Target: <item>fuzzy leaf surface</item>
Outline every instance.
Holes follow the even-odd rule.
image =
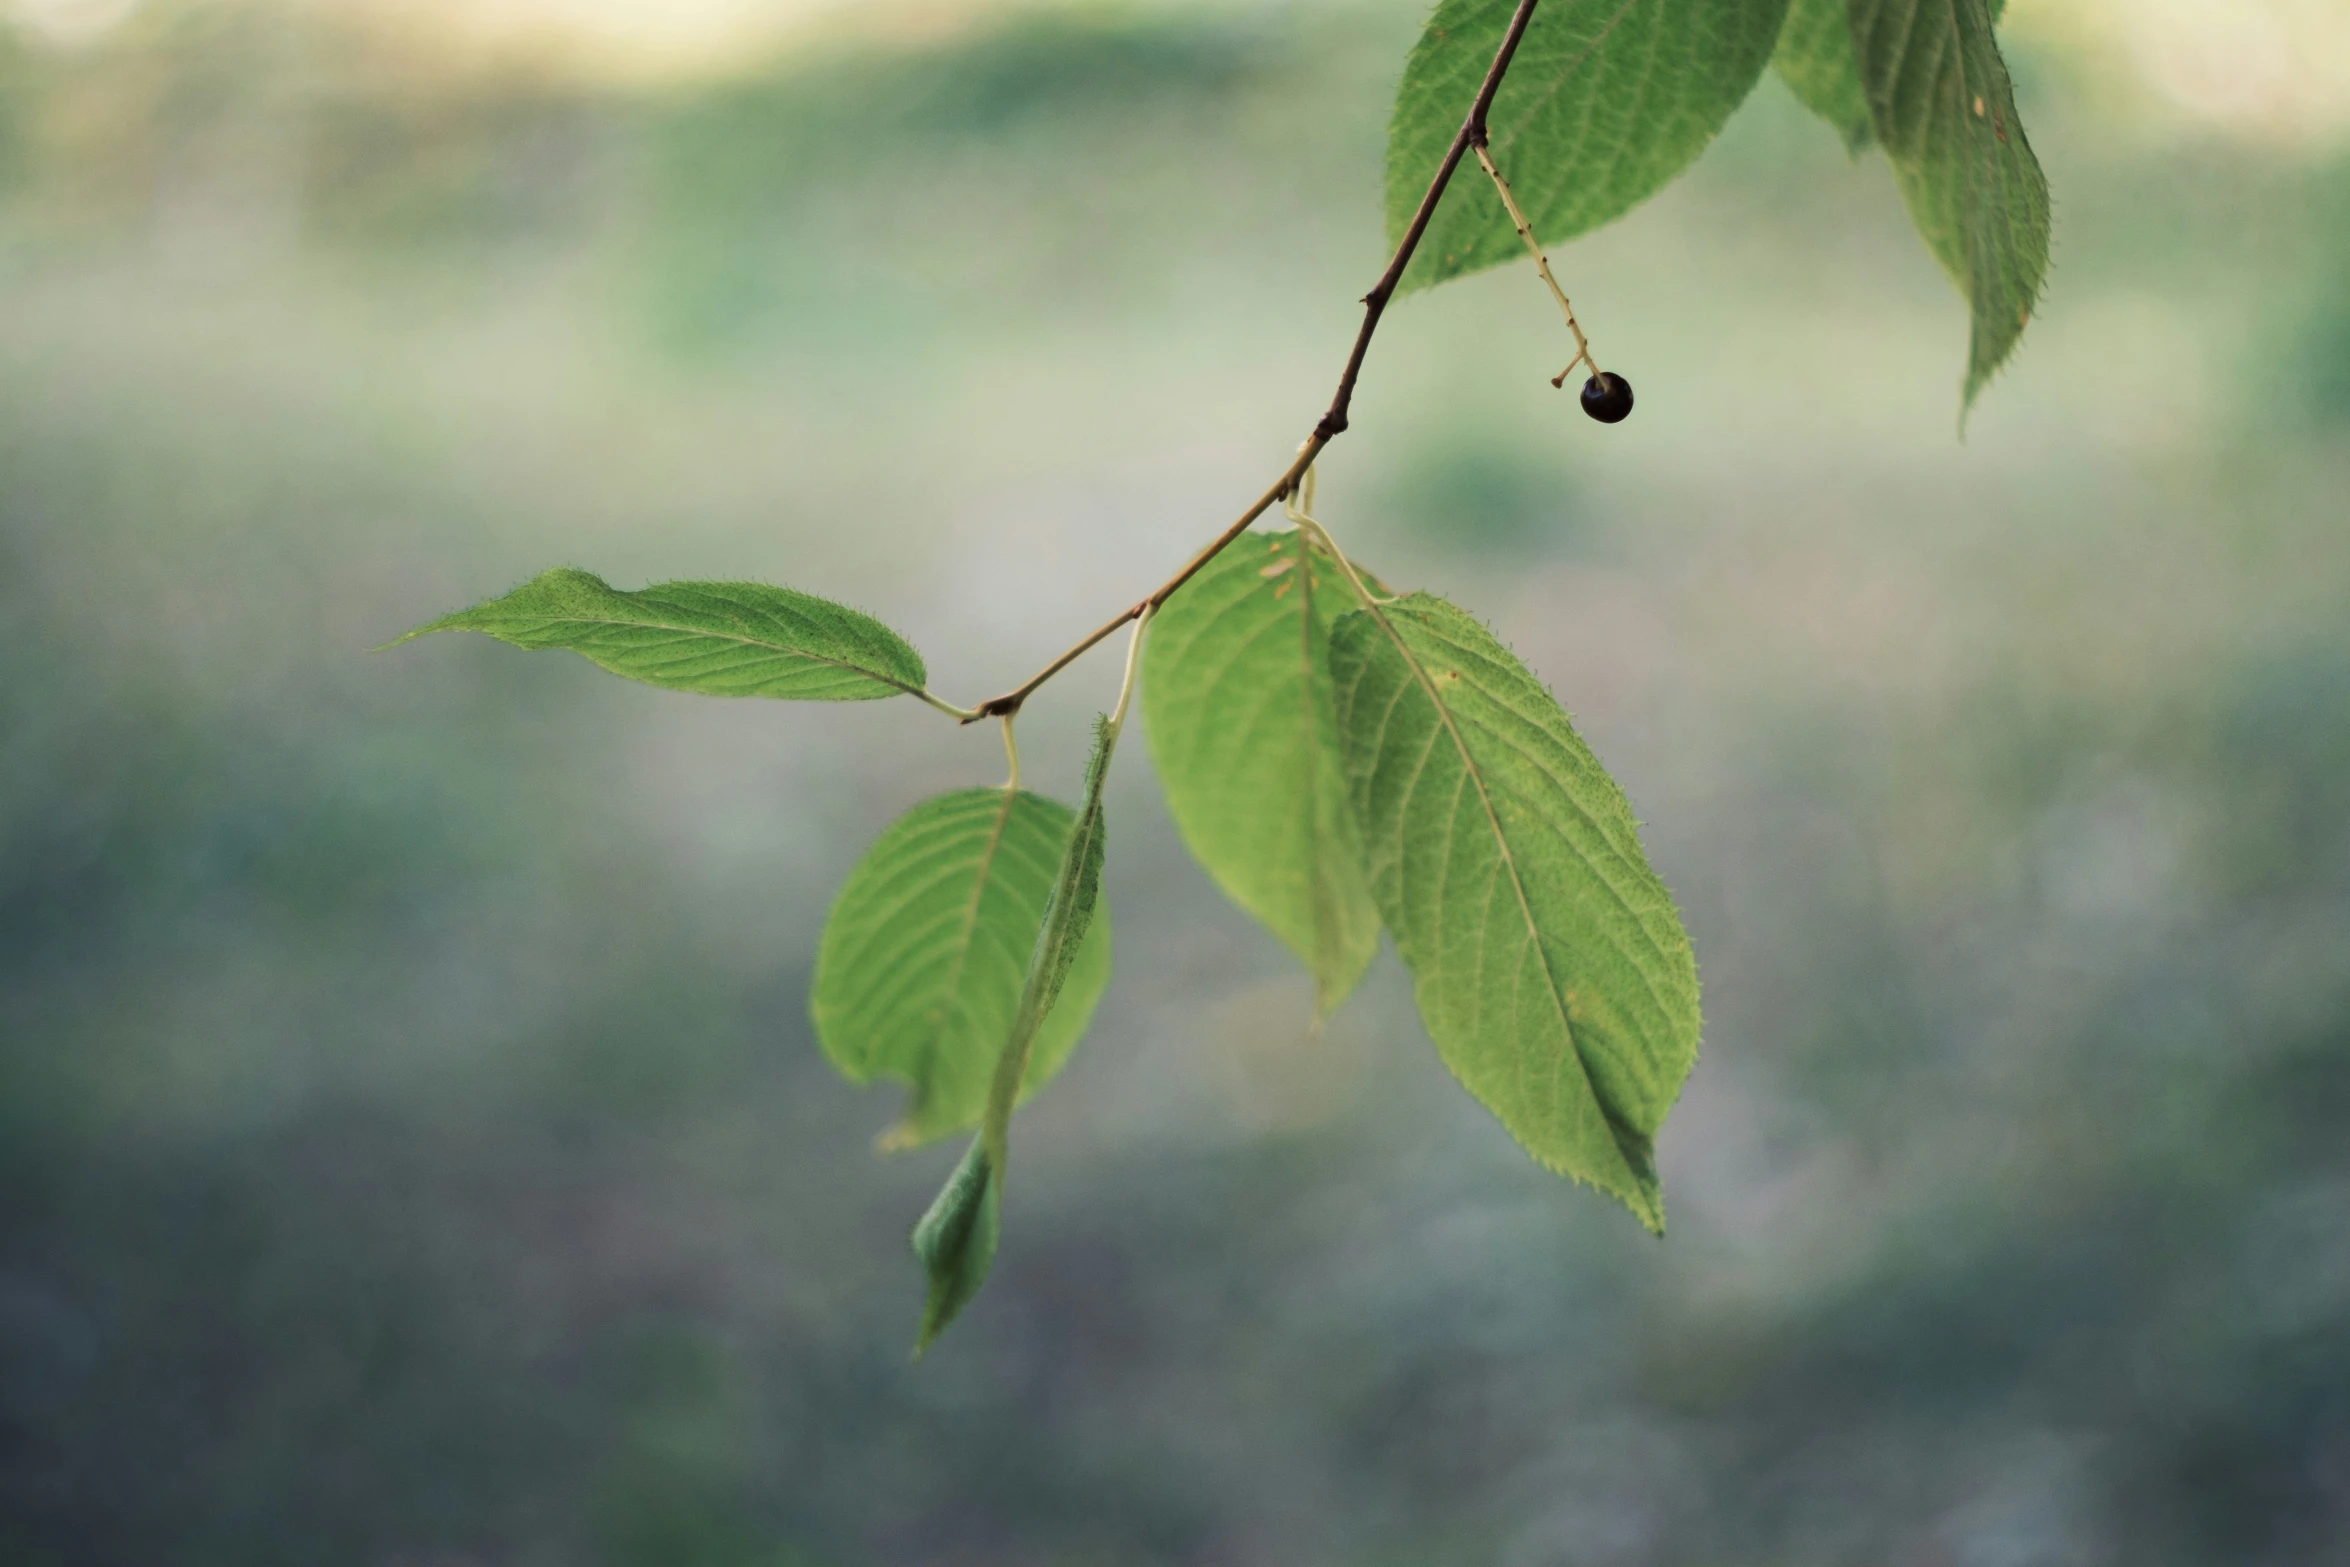
[[[430,622],[399,638],[400,643],[436,631],[477,630],[524,649],[568,649],[616,674],[654,686],[715,696],[862,701],[922,691],[927,670],[915,649],[882,623],[856,610],[795,590],[754,583],[670,582],[627,593],[584,571],[555,568],[498,598]]]
[[[1097,718],[1082,800],[1069,831],[1036,937],[1011,1025],[991,1079],[982,1130],[998,1179],[1008,1161],[1007,1129],[1041,1029],[1063,991],[1095,917],[1106,850],[1106,820],[1102,794],[1118,731],[1104,718]]]
[[[1000,1238],[1000,1189],[982,1139],[976,1138],[912,1233],[911,1245],[926,1274],[926,1297],[915,1353],[919,1357],[978,1292],[990,1271]]]
[[[2050,242],[2050,195],[2016,110],[2009,76],[1993,34],[1998,9],[1982,0],[1849,0],[1854,51],[1877,138],[1884,146],[1915,228],[1971,305],[1971,333],[1963,396],[1968,405],[2020,341],[2045,279]]]
[[[1036,931],[1012,1024],[995,1060],[979,1136],[914,1232],[914,1248],[925,1269],[928,1287],[918,1355],[977,1294],[992,1264],[1000,1232],[1001,1189],[1008,1160],[1008,1128],[1039,1032],[1072,975],[1095,915],[1105,851],[1106,822],[1101,795],[1118,731],[1104,718],[1097,721],[1083,799],[1068,832],[1040,927]]]
[[[1699,155],[1746,96],[1772,55],[1788,0],[1547,0],[1534,14],[1488,116],[1491,153],[1543,243],[1557,244],[1618,217],[1666,185]],[[1441,0],[1405,65],[1390,125],[1386,164],[1386,216],[1390,243],[1401,237],[1480,87],[1515,9],[1514,0]],[[1406,291],[1518,258],[1524,251],[1492,185],[1466,159],[1449,184],[1402,285]]]
[[[1335,700],[1374,896],[1414,981],[1419,1010],[1447,1066],[1540,1163],[1619,1198],[1652,1231],[1664,1228],[1652,1143],[1697,1055],[1698,983],[1690,945],[1670,895],[1647,863],[1628,804],[1545,687],[1477,621],[1443,599],[1416,593],[1372,613],[1349,613],[1333,631]]]
[[[1832,127],[1856,156],[1873,142],[1871,111],[1855,57],[1847,0],[1791,0],[1771,65],[1797,98]]]
[[[1227,896],[1278,936],[1312,973],[1321,1010],[1332,1009],[1352,990],[1376,953],[1381,921],[1363,873],[1360,839],[1348,799],[1329,674],[1329,630],[1356,601],[1335,564],[1295,530],[1243,537],[1169,599],[1153,621],[1143,661],[1143,708],[1150,748],[1171,814],[1189,850]]]
[[[937,796],[914,807],[885,830],[846,879],[827,918],[812,985],[811,1012],[820,1043],[835,1067],[854,1084],[894,1078],[913,1090],[905,1116],[884,1140],[889,1147],[909,1147],[979,1123],[995,1066],[1017,1012],[1030,960],[1075,818],[1069,807],[1032,793],[975,787]],[[1111,972],[1111,933],[1106,911],[1100,911],[1076,949],[1059,997],[1038,1028],[1020,1090],[1023,1098],[1051,1080],[1083,1033]]]

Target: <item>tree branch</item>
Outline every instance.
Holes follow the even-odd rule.
[[[1471,145],[1485,141],[1487,114],[1539,0],[1520,0],[1478,94],[1431,181],[1386,270],[1363,300],[1366,315],[1330,406],[1316,426],[1316,435],[1326,441],[1347,429],[1351,397],[1370,342],[1384,310],[1409,263],[1460,160]]]
[[[1485,139],[1486,118],[1539,0],[1519,0],[1500,45],[1466,117],[1449,146],[1383,273],[1362,300],[1366,312],[1331,402],[1291,464],[1264,494],[1158,589],[1094,630],[1017,688],[981,703],[963,722],[1017,713],[1028,697],[1059,672],[1126,623],[1155,610],[1274,504],[1290,494],[1324,447],[1348,428],[1350,403],[1366,354],[1384,311],[1424,235],[1442,195],[1467,150]]]

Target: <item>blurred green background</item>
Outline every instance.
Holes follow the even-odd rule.
[[[1963,309],[1909,232],[1891,183],[1767,81],[1689,178],[1618,226],[1553,254],[1605,361],[1638,384],[1639,414],[1602,431],[1545,384],[1569,349],[1523,265],[1408,300],[1391,315],[1321,487],[1323,516],[1386,579],[1459,596],[1550,681],[1631,795],[1691,926],[1707,988],[1706,1052],[1661,1143],[1671,1238],[1539,1172],[1434,1060],[1392,959],[1320,1035],[1289,962],[1186,861],[1135,746],[1111,782],[1118,976],[1070,1070],[1024,1114],[1004,1252],[985,1296],[921,1366],[908,1364],[920,1282],[904,1237],[956,1153],[872,1154],[896,1104],[828,1075],[803,1006],[825,902],[872,834],[928,792],[1001,776],[996,738],[907,703],[807,708],[680,698],[473,638],[365,650],[544,567],[777,580],[863,605],[908,632],[953,700],[999,691],[1174,564],[1276,471],[1323,403],[1377,264],[1380,131],[1416,1],[900,8],[722,47],[657,71],[337,7],[155,3],[0,35],[0,1561],[58,1564],[1224,1564],[2049,1567],[2350,1561],[2350,171],[2339,136],[2165,110],[2114,32],[2020,3],[2014,60],[2060,217],[2052,289],[2020,359],[1956,436]],[[1058,681],[1022,724],[1030,779],[1070,797],[1115,656]]]

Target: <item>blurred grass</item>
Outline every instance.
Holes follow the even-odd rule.
[[[1184,554],[1275,468],[1320,405],[1378,255],[1378,132],[1413,7],[1074,11],[889,49],[839,45],[668,88],[616,90],[279,9],[156,5],[79,51],[0,34],[0,1426],[0,1557],[12,1562],[869,1562],[2320,1563],[2350,1534],[2350,630],[2348,169],[2220,144],[2152,148],[2073,106],[2063,58],[2025,61],[2026,110],[2062,201],[2057,281],[2019,364],[1954,440],[1963,319],[1885,179],[1767,85],[1683,186],[1558,259],[1603,355],[1640,385],[1640,416],[1601,436],[1546,386],[1563,346],[1522,268],[1414,299],[1383,333],[1321,509],[1387,577],[1460,594],[1551,680],[1634,797],[1708,980],[1707,1054],[1661,1144],[1675,1232],[1661,1248],[1535,1171],[1432,1061],[1391,964],[1315,1043],[1284,1041],[1285,961],[1188,867],[1139,769],[1112,786],[1121,974],[1066,1078],[1022,1116],[1023,1168],[990,1292],[919,1371],[904,1364],[918,1297],[902,1238],[950,1159],[870,1155],[894,1107],[827,1078],[802,1019],[823,903],[872,832],[928,791],[997,775],[994,741],[897,705],[840,713],[684,701],[485,644],[361,650],[560,561],[619,580],[742,573],[842,596],[906,629],[958,701],[1003,688]],[[1074,790],[1085,718],[1115,672],[1084,664],[1022,726],[1032,777]]]

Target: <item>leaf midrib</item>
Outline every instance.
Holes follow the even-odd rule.
[[[1314,568],[1311,549],[1301,529],[1291,535],[1298,554],[1292,572],[1298,580],[1298,649],[1300,664],[1301,731],[1306,764],[1304,830],[1307,869],[1306,900],[1313,933],[1313,962],[1318,1012],[1324,1005],[1333,978],[1324,969],[1335,969],[1339,960],[1338,945],[1343,937],[1332,918],[1334,910],[1324,888],[1326,857],[1322,828],[1322,783],[1327,759],[1321,755],[1321,739],[1315,723],[1315,662],[1313,656],[1314,604]]]
[[[920,955],[919,961],[929,962],[931,953],[946,950],[954,938],[948,934],[932,935],[934,927],[943,930],[963,923],[962,914],[952,907],[933,913],[920,912],[920,906],[936,891],[976,871],[992,882],[992,862],[1011,849],[1008,818],[980,856],[968,855],[956,835],[965,823],[957,818],[941,834],[951,850],[938,864],[910,867],[905,874],[906,890],[889,904],[868,912],[858,935],[857,962],[866,963],[875,948],[887,949],[895,942]],[[892,975],[876,974],[859,994],[857,1009],[889,1003],[873,1003],[871,997],[892,987]],[[985,925],[975,927],[971,944],[988,937]],[[920,941],[906,940],[909,916]]]
[[[1553,781],[1579,820],[1615,855],[1623,858],[1626,846],[1616,841],[1616,835],[1583,802],[1549,764],[1518,739],[1490,723],[1476,723],[1482,734],[1519,757],[1529,769]],[[1648,934],[1646,919],[1613,878],[1602,873],[1592,864],[1593,878],[1632,927],[1647,939],[1655,958],[1667,956]],[[1657,993],[1655,981],[1645,965],[1636,962],[1631,965],[1641,974],[1642,982],[1662,1017],[1670,1018],[1672,1010]],[[1479,682],[1474,688],[1491,704],[1521,721],[1529,721],[1517,708],[1493,694],[1489,682]],[[1472,650],[1464,648],[1431,626],[1429,634],[1445,642],[1461,659],[1482,658]],[[1450,711],[1444,710],[1445,719],[1453,726],[1456,743],[1466,750]],[[1548,814],[1528,799],[1527,810],[1547,820]],[[1485,792],[1484,780],[1479,776],[1481,794]],[[1496,834],[1500,833],[1496,814]],[[1592,857],[1583,856],[1588,865]]]
[[[906,694],[919,694],[922,689],[882,672],[843,660],[746,636],[714,632],[703,628],[662,621],[632,620],[586,615],[514,616],[514,622],[540,627],[588,625],[671,632],[686,636],[736,645],[836,668],[885,683]]]
[[[1395,629],[1379,605],[1367,602],[1364,606],[1395,647],[1432,705],[1462,764],[1464,774],[1474,786],[1503,867],[1507,870],[1512,890],[1529,941],[1542,968],[1547,996],[1585,1079],[1587,1089],[1591,1087],[1589,1068],[1583,1061],[1577,1035],[1559,993],[1557,979],[1543,946],[1514,856],[1477,765],[1434,684],[1408,645]],[[1591,1095],[1605,1117],[1608,1109],[1594,1088]]]
[[[1548,765],[1514,737],[1489,724],[1478,723],[1481,733],[1518,756],[1529,768],[1559,784],[1559,792],[1586,827],[1598,836],[1603,845],[1619,857],[1623,854],[1622,846],[1614,842],[1612,834]],[[1666,955],[1651,936],[1642,910],[1634,905],[1614,879],[1602,873],[1592,864],[1593,879],[1605,892],[1629,925],[1648,942],[1653,956],[1662,960]],[[1655,979],[1647,965],[1634,961],[1630,965],[1638,974],[1660,1017],[1670,1019],[1672,1010],[1658,993]],[[1525,798],[1525,808],[1548,823],[1548,812],[1516,790],[1507,790],[1513,797]],[[1498,700],[1494,704],[1521,717]],[[1617,949],[1630,959],[1631,953],[1619,945]],[[1591,856],[1583,856],[1588,866]]]
[[[1514,143],[1536,114],[1548,108],[1557,97],[1567,79],[1580,69],[1605,43],[1625,17],[1646,0],[1626,0],[1600,29],[1582,51],[1571,60],[1513,122],[1502,138],[1505,147]]]
[[[925,1076],[934,1062],[939,1043],[947,1031],[948,1019],[956,1011],[961,979],[974,941],[979,912],[991,875],[993,862],[1018,799],[1018,791],[1008,786],[976,866],[972,889],[964,911],[952,966],[943,993],[946,1002],[935,1023],[928,1027],[924,1047]]]
[[[1509,872],[1511,888],[1532,948],[1543,973],[1545,994],[1557,1016],[1590,1098],[1609,1130],[1632,1189],[1658,1225],[1662,1224],[1661,1209],[1647,1193],[1641,1167],[1632,1158],[1627,1146],[1646,1149],[1652,1142],[1651,1135],[1624,1120],[1600,1093],[1583,1056],[1525,892],[1506,834],[1502,830],[1485,782],[1451,714],[1421,664],[1375,603],[1364,605],[1395,646],[1433,706],[1462,763],[1463,775],[1475,786],[1503,867]],[[1643,981],[1654,995],[1653,981],[1643,972]],[[1424,770],[1426,754],[1416,766]]]

